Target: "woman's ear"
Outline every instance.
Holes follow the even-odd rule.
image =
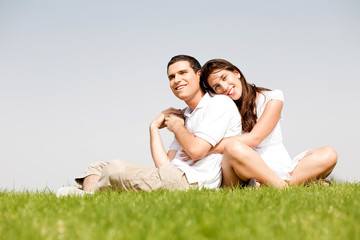
[[[233,72],[240,80],[241,75],[237,70],[234,70]]]

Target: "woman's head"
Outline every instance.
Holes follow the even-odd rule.
[[[242,94],[242,89],[246,82],[244,77],[240,70],[234,65],[227,61],[222,59],[214,59],[209,61],[204,65],[202,69],[201,82],[201,86],[204,91],[211,92],[219,94],[227,95],[234,100],[239,100]]]
[[[256,123],[257,122],[256,103],[257,93],[269,90],[265,88],[258,88],[253,84],[249,84],[240,70],[233,64],[223,59],[213,59],[204,64],[201,71],[200,84],[202,88],[205,92],[209,92],[226,95],[233,99],[239,110],[242,120],[242,126],[243,132],[250,132]]]

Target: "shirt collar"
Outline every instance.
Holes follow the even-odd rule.
[[[209,102],[211,97],[212,97],[209,93],[205,93],[205,94],[202,98],[197,106],[194,110],[191,110],[188,106],[186,109],[184,113],[185,118],[186,117],[190,117],[191,114],[197,109],[199,109],[204,107],[208,105],[208,101]]]

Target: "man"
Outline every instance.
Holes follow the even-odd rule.
[[[195,58],[184,55],[179,55],[172,58],[168,64],[168,76],[170,83],[170,87],[176,97],[184,101],[188,106],[184,113],[185,121],[181,117],[181,110],[170,108],[160,113],[153,121],[150,126],[150,142],[152,155],[156,168],[144,166],[121,160],[94,163],[89,166],[84,175],[75,180],[82,186],[82,190],[74,188],[63,188],[58,191],[57,196],[72,194],[82,194],[96,190],[102,190],[110,187],[127,190],[144,190],[149,191],[159,189],[187,189],[193,186],[209,188],[218,188],[221,184],[221,162],[222,154],[208,154],[209,150],[224,138],[240,134],[241,130],[241,120],[236,107],[232,100],[226,96],[220,95],[211,96],[202,91],[199,84],[201,71],[201,66]],[[162,127],[166,127],[176,136],[167,153],[164,148],[159,131]],[[183,161],[180,156],[181,150],[185,151],[191,158],[198,161],[194,162],[193,160]]]

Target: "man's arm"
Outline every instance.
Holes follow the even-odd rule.
[[[155,166],[158,167],[162,166],[167,165],[173,160],[175,156],[177,151],[175,150],[170,150],[167,154],[166,152],[162,142],[161,136],[159,130],[160,129],[165,127],[165,117],[171,114],[179,114],[180,110],[172,108],[170,108],[162,112],[154,119],[150,125],[150,142],[151,152]]]
[[[198,160],[203,158],[208,155],[211,148],[221,141],[224,136],[229,136],[239,134],[241,133],[241,119],[236,106],[232,100],[225,96],[215,96],[202,114],[204,114],[200,123],[194,132],[188,131],[182,119],[175,116],[168,115],[165,119],[165,124],[168,129],[174,133],[177,140],[182,148],[189,156],[193,160]]]
[[[188,131],[185,126],[183,119],[175,115],[170,115],[165,118],[165,124],[170,131],[174,133],[176,138],[180,145],[186,153],[190,156],[192,160],[198,160],[204,158],[208,153],[212,147],[210,143],[205,140],[201,138],[196,136]]]

